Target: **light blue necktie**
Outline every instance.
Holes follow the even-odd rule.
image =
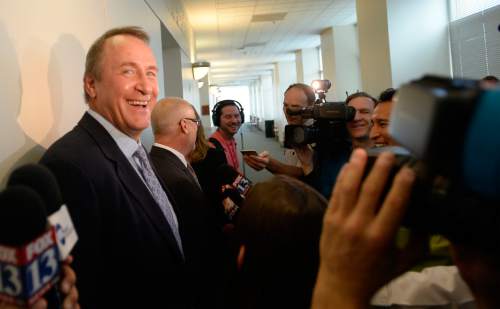
[[[158,179],[152,169],[146,152],[143,146],[141,144],[132,156],[138,160],[139,166],[139,170],[153,197],[159,206],[169,224],[180,249],[181,253],[183,253],[183,249],[178,227],[173,208],[169,200]]]

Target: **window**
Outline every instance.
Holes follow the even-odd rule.
[[[491,75],[500,76],[500,0],[451,0],[451,5],[452,21],[450,25],[451,48],[453,72],[454,77],[479,79],[487,75]]]
[[[488,9],[500,4],[500,0],[450,0],[451,18],[452,21],[463,18]]]

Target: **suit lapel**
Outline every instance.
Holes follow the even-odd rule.
[[[164,183],[157,170],[158,170],[155,166],[151,161],[150,159],[150,164],[157,177],[163,188],[168,197],[171,202],[172,205],[178,217],[179,215],[178,206],[175,201],[175,199],[172,195],[165,183]],[[163,150],[153,145],[150,156],[153,155],[153,151],[156,149]],[[182,165],[182,163],[176,158],[179,162],[177,163]],[[170,152],[165,150],[165,152],[171,153]]]
[[[151,150],[151,156],[154,156],[158,158],[163,161],[168,161],[170,166],[171,165],[175,165],[189,180],[192,184],[198,188],[200,188],[196,181],[183,163],[177,156],[170,151],[167,150],[156,146],[153,146]]]
[[[128,160],[119,148],[113,139],[109,134],[93,117],[86,113],[78,124],[85,129],[94,139],[102,151],[106,158],[114,163],[118,177],[124,187],[137,202],[145,212],[156,228],[171,246],[175,247],[175,251],[179,258],[183,259],[182,255],[179,249],[170,227],[159,207],[146,186]],[[170,201],[173,205],[171,195],[167,192]],[[166,187],[162,184],[164,189]]]

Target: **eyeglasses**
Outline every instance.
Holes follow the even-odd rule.
[[[196,123],[197,126],[200,126],[201,124],[201,120],[192,118],[184,117],[183,119],[189,120],[195,123]]]

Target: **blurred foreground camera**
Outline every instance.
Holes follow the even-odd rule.
[[[404,223],[409,227],[432,233],[443,234],[451,239],[478,245],[484,248],[500,245],[500,234],[497,229],[500,224],[500,139],[497,134],[499,126],[500,108],[500,89],[485,91],[481,89],[477,81],[440,78],[431,76],[426,76],[400,88],[396,95],[390,121],[389,131],[391,135],[403,148],[397,147],[375,148],[369,151],[369,162],[373,162],[380,151],[386,150],[395,152],[398,164],[393,174],[403,165],[410,162],[417,174],[417,181],[413,190],[412,197]]]
[[[304,145],[316,143],[320,146],[330,145],[335,144],[335,141],[342,141],[349,137],[345,128],[345,123],[352,120],[355,115],[355,109],[346,105],[344,102],[326,102],[325,94],[331,86],[330,80],[314,80],[312,85],[318,98],[313,105],[296,110],[289,109],[285,110],[288,115],[300,115],[304,119],[314,119],[314,124],[310,126],[296,125],[285,125],[285,147],[288,148],[298,147]]]

